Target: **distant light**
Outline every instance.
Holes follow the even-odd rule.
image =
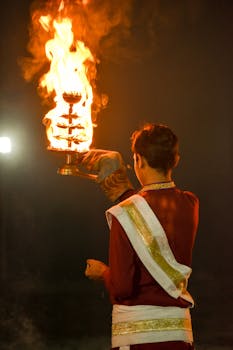
[[[0,153],[10,153],[11,151],[11,140],[7,137],[0,137]]]

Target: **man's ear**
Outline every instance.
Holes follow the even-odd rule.
[[[177,154],[175,160],[174,168],[178,166],[180,160],[180,156],[181,155]]]
[[[138,154],[136,154],[136,158],[137,162],[139,168],[143,168],[146,164],[146,160],[142,155]]]

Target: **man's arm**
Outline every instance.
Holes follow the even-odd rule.
[[[93,149],[88,152],[82,157],[81,164],[83,166],[89,171],[97,173],[97,181],[105,194],[112,202],[118,201],[122,195],[126,192],[134,189],[128,177],[127,172],[127,168],[124,163],[123,159],[120,153],[115,151],[104,150],[98,149]]]
[[[118,300],[119,302],[129,297],[133,294],[134,289],[135,267],[135,253],[122,227],[119,223],[116,218],[113,217],[112,223],[112,227],[110,233],[109,258],[109,269],[104,272],[103,277],[107,288],[112,299]]]

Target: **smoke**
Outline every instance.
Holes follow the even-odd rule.
[[[39,22],[39,18],[42,16],[50,15],[52,19],[56,19],[60,17],[68,17],[72,18],[72,27],[74,34],[75,40],[83,41],[86,46],[89,47],[92,53],[96,58],[107,59],[112,56],[111,51],[115,48],[121,47],[125,41],[130,38],[131,18],[133,0],[91,0],[87,1],[75,0],[55,0],[41,1],[35,0],[31,7],[31,22],[29,30],[29,36],[28,51],[32,57],[25,58],[23,62],[23,70],[25,79],[30,80],[43,69],[47,62],[44,51],[45,42],[49,39],[51,34],[44,30]]]
[[[77,338],[66,338],[54,337],[50,340],[44,334],[43,336],[33,320],[25,312],[21,306],[4,301],[0,299],[0,309],[1,313],[0,318],[0,349],[3,350],[73,350],[77,349],[82,350],[89,350],[93,349],[98,350],[106,350],[110,348],[110,340],[109,336],[77,336]]]
[[[51,35],[42,28],[39,22],[40,16],[50,15],[52,19],[57,19],[59,16],[72,18],[73,29],[75,40],[83,41],[95,56],[97,60],[104,61],[102,60],[119,62],[123,59],[128,59],[132,60],[144,58],[148,54],[153,53],[155,48],[161,45],[160,40],[161,31],[171,30],[171,35],[173,30],[181,25],[188,22],[192,23],[197,21],[205,7],[200,0],[175,1],[171,0],[92,0],[35,0],[31,6],[31,22],[29,28],[29,42],[27,47],[30,57],[24,58],[21,62],[25,80],[29,81],[44,68],[47,63],[44,50],[44,45]]]
[[[120,62],[123,60],[137,60],[152,52],[157,43],[156,34],[157,29],[164,20],[162,12],[161,0],[156,0],[152,1],[148,0],[140,1],[142,0],[49,0],[45,1],[39,0],[35,0],[31,6],[31,22],[29,28],[29,40],[27,50],[31,56],[23,58],[20,62],[23,71],[24,77],[27,81],[40,77],[42,72],[46,70],[48,64],[44,48],[45,42],[51,38],[51,33],[45,32],[38,19],[42,16],[50,15],[52,20],[61,17],[59,16],[72,18],[72,29],[74,33],[75,40],[83,41],[95,57],[97,62],[108,61]]]
[[[90,337],[84,336],[73,339],[72,338],[62,339],[53,337],[53,340],[49,340],[42,336],[32,320],[24,314],[24,312],[18,308],[13,309],[9,307],[7,308],[12,310],[6,315],[2,314],[0,321],[1,332],[0,343],[0,349],[3,350],[73,350],[77,349],[82,350],[89,350],[93,349],[98,350],[106,350],[110,348],[110,338],[107,336],[98,336]]]
[[[0,326],[1,330],[0,345],[1,349],[8,350],[44,350],[44,345],[40,333],[34,323],[29,317],[25,315],[22,309],[16,306],[13,307],[5,303],[4,306],[1,302],[1,311]]]
[[[58,0],[39,1],[37,0],[32,3],[31,10],[31,21],[29,29],[29,40],[27,49],[29,53],[28,57],[21,58],[19,61],[25,80],[30,81],[34,80],[38,82],[45,72],[49,70],[49,63],[45,54],[45,43],[53,37],[53,27],[46,31],[42,26],[39,20],[42,16],[50,16],[51,21],[67,17],[72,19],[72,28],[75,42],[82,41],[85,46],[89,48],[94,58],[94,62],[86,61],[88,78],[92,86],[94,95],[94,99],[92,107],[92,118],[94,122],[99,111],[106,106],[108,99],[105,94],[99,94],[97,90],[96,82],[98,78],[96,66],[105,55],[107,60],[112,47],[120,47],[120,42],[129,36],[130,30],[130,13],[132,6],[132,0],[71,0]],[[39,83],[38,89],[38,93],[42,96],[45,103],[51,105],[54,98],[53,93],[41,88]]]
[[[20,59],[19,63],[22,69],[23,75],[26,81],[39,81],[45,72],[49,70],[49,63],[45,55],[45,43],[51,38],[52,32],[44,30],[39,21],[40,17],[50,15],[51,19],[59,19],[59,17],[68,17],[72,19],[72,29],[74,33],[74,39],[81,41],[90,49],[95,59],[95,63],[88,66],[91,84],[93,88],[94,96],[92,111],[94,120],[101,108],[105,107],[107,103],[107,97],[98,93],[96,85],[99,79],[96,65],[100,62],[110,61],[119,62],[126,61],[131,62],[137,60],[144,60],[149,55],[153,54],[157,49],[163,45],[162,41],[166,41],[166,35],[170,38],[175,30],[188,22],[192,23],[197,21],[204,6],[201,5],[201,0],[174,1],[168,0],[81,0],[35,0],[31,6],[31,22],[29,28],[29,40],[27,49],[30,56]],[[44,98],[44,103],[51,104],[54,96],[46,95],[46,91],[38,91]]]

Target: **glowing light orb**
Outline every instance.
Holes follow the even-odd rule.
[[[10,153],[11,151],[11,140],[7,137],[0,137],[0,153]]]

